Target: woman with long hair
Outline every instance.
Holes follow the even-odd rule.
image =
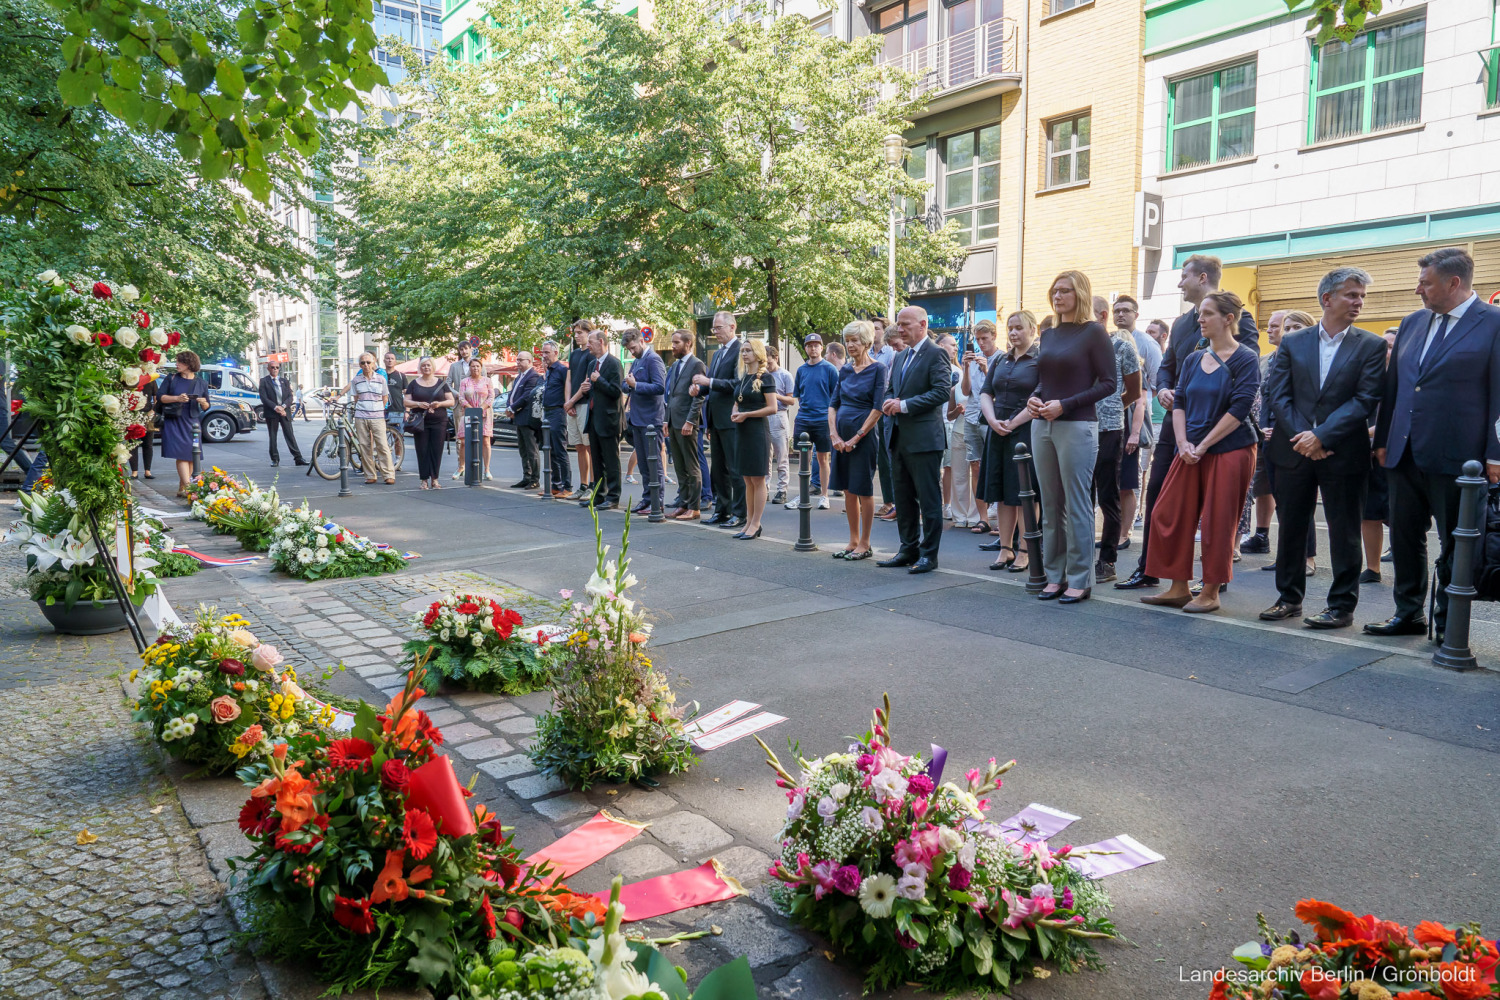
[[[1219,589],[1232,578],[1232,562],[1240,509],[1255,467],[1256,429],[1247,420],[1261,383],[1257,353],[1235,340],[1242,302],[1233,292],[1219,291],[1207,294],[1199,306],[1200,325],[1209,345],[1192,353],[1183,364],[1172,412],[1178,449],[1153,510],[1146,574],[1172,581],[1168,591],[1140,598],[1143,603],[1176,607],[1193,614],[1218,610]],[[1195,534],[1201,534],[1202,590],[1196,598],[1191,591]]]
[[[888,372],[884,365],[870,357],[875,328],[868,321],[856,320],[846,325],[841,332],[849,360],[841,369],[829,411],[829,421],[832,450],[830,473],[830,490],[843,491],[850,536],[849,546],[833,553],[833,557],[855,561],[871,557],[870,534],[874,512],[873,494],[878,454],[874,435],[888,387]]]
[[[1037,388],[1039,347],[1036,317],[1030,311],[1020,310],[1005,318],[1009,350],[991,363],[979,397],[982,416],[989,429],[980,465],[978,497],[983,504],[998,504],[997,525],[999,539],[980,548],[1000,553],[989,569],[1022,572],[1030,567],[1026,552],[1012,546],[1020,516],[1021,484],[1014,456],[1017,445],[1032,447],[1032,413],[1026,403]]]
[[[1093,319],[1093,295],[1088,277],[1076,270],[1068,270],[1055,277],[1048,295],[1057,322],[1040,336],[1037,389],[1026,403],[1034,419],[1033,438],[1037,481],[1043,509],[1043,554],[1048,582],[1038,598],[1073,605],[1091,597],[1095,525],[1092,483],[1098,448],[1098,430],[1095,403],[1117,391],[1114,350],[1104,326]]]
[[[162,414],[162,457],[174,459],[179,478],[178,496],[185,496],[192,468],[192,424],[200,419],[199,412],[209,408],[209,388],[207,382],[198,375],[202,364],[194,352],[183,349],[174,357],[176,372],[162,377],[156,398]]]
[[[408,382],[405,398],[407,409],[421,413],[423,418],[412,431],[417,453],[419,477],[422,489],[440,489],[439,476],[448,417],[446,410],[454,405],[453,394],[446,380],[436,376],[433,358],[424,355],[419,361],[419,376]]]
[[[493,432],[493,406],[495,391],[492,381],[484,375],[483,362],[475,356],[468,361],[468,374],[460,381],[459,390],[460,406],[480,408],[483,414],[481,431],[483,479],[490,481],[493,477],[490,471],[491,448]]]
[[[731,419],[738,427],[737,472],[745,482],[746,510],[746,523],[743,530],[732,537],[745,540],[757,538],[761,535],[761,520],[767,499],[766,484],[770,443],[767,418],[776,411],[775,381],[766,370],[766,348],[762,341],[747,338],[741,347],[739,373]]]

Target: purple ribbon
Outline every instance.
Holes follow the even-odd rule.
[[[931,744],[931,756],[924,770],[936,785],[940,783],[943,771],[945,767],[948,753],[944,748],[936,744]]]

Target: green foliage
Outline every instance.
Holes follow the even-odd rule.
[[[1384,0],[1312,0],[1312,15],[1306,26],[1308,31],[1317,31],[1317,44],[1323,44],[1336,39],[1347,42],[1359,34],[1368,18],[1380,15]],[[1289,10],[1294,11],[1307,5],[1308,0],[1285,0]]]
[[[546,688],[550,677],[548,665],[532,643],[516,642],[498,650],[486,650],[475,653],[461,652],[453,646],[434,641],[419,639],[407,641],[402,647],[403,653],[418,658],[429,653],[423,685],[427,690],[435,690],[446,680],[467,689],[503,695],[522,695]]]
[[[164,551],[153,555],[158,564],[155,571],[157,576],[162,579],[186,577],[194,575],[201,570],[202,565],[196,558],[186,554],[169,551]]]

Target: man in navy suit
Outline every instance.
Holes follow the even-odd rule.
[[[1435,520],[1440,541],[1437,602],[1433,625],[1439,643],[1443,639],[1452,556],[1452,531],[1456,525],[1460,492],[1455,481],[1467,461],[1485,460],[1489,482],[1500,483],[1500,444],[1495,427],[1500,415],[1500,311],[1480,301],[1472,289],[1474,261],[1462,248],[1443,248],[1421,257],[1417,292],[1426,307],[1403,319],[1386,374],[1385,404],[1380,407],[1374,442],[1376,460],[1390,471],[1389,521],[1394,569],[1396,614],[1386,621],[1364,625],[1364,632],[1376,635],[1426,634],[1423,606],[1428,586],[1426,536],[1430,522]]]
[[[881,567],[909,567],[908,573],[926,573],[936,569],[942,527],[941,462],[948,438],[944,418],[952,383],[952,370],[948,354],[937,346],[928,335],[928,317],[924,308],[909,306],[899,311],[896,324],[907,347],[893,358],[889,397],[881,408],[887,419],[886,438],[891,459],[900,548],[894,557],[876,563]]]
[[[1269,462],[1276,466],[1273,479],[1279,528],[1276,564],[1278,601],[1259,616],[1264,620],[1283,620],[1301,614],[1307,579],[1305,570],[1308,530],[1321,492],[1329,534],[1333,579],[1324,611],[1303,620],[1312,629],[1331,629],[1351,626],[1359,594],[1362,519],[1370,466],[1369,417],[1380,401],[1385,375],[1385,343],[1382,337],[1354,326],[1365,299],[1371,276],[1356,267],[1340,267],[1326,274],[1317,288],[1324,312],[1317,326],[1285,335],[1271,360],[1263,389],[1263,416],[1274,413],[1274,427],[1267,448]]]
[[[738,383],[738,368],[741,343],[736,334],[737,322],[732,312],[720,311],[713,318],[712,329],[719,348],[712,357],[707,374],[693,375],[694,395],[707,395],[705,420],[709,431],[712,489],[714,500],[714,514],[701,522],[724,528],[744,528],[746,512],[744,479],[737,472],[738,425],[731,420]]]
[[[660,491],[664,489],[664,470],[659,459],[665,415],[666,369],[660,356],[647,344],[641,330],[627,329],[622,336],[623,345],[635,359],[624,379],[625,390],[632,397],[627,415],[632,445],[641,468],[642,480],[646,487],[642,500],[633,512],[644,513],[650,510],[654,490],[666,502]],[[654,479],[650,474],[649,455],[656,466]],[[655,428],[655,437],[648,435],[649,428]]]

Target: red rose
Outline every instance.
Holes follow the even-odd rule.
[[[386,761],[381,767],[381,782],[391,791],[401,793],[406,791],[409,785],[411,777],[411,771],[404,763],[398,760],[392,759]]]
[[[140,360],[144,362],[157,363],[162,360],[162,355],[154,349],[148,347],[139,353]]]
[[[178,331],[171,331],[167,334],[168,338],[167,347],[175,347],[181,342],[182,334]]]
[[[376,928],[375,920],[370,912],[371,904],[370,898],[354,899],[336,895],[333,916],[336,922],[355,933],[368,935],[374,932]]]
[[[144,310],[139,310],[135,315],[135,321],[137,326],[141,329],[145,329],[149,327],[151,322],[151,316]]]
[[[113,293],[109,285],[103,282],[96,282],[92,287],[92,293],[95,298],[105,300],[112,298]]]
[[[11,415],[15,416],[20,413],[22,406],[24,405],[24,401],[20,399],[13,399],[10,404],[11,411]]]
[[[518,930],[523,926],[524,918],[520,911],[513,907],[507,909],[504,920]]]
[[[147,432],[145,427],[140,424],[129,424],[124,433],[125,439],[133,441],[143,439]]]
[[[246,669],[245,664],[239,660],[231,658],[223,658],[218,662],[218,667],[221,672],[228,675],[241,676],[245,675]]]
[[[95,340],[101,347],[106,348],[112,346],[114,342],[113,338],[109,333],[100,332],[93,335]]]

